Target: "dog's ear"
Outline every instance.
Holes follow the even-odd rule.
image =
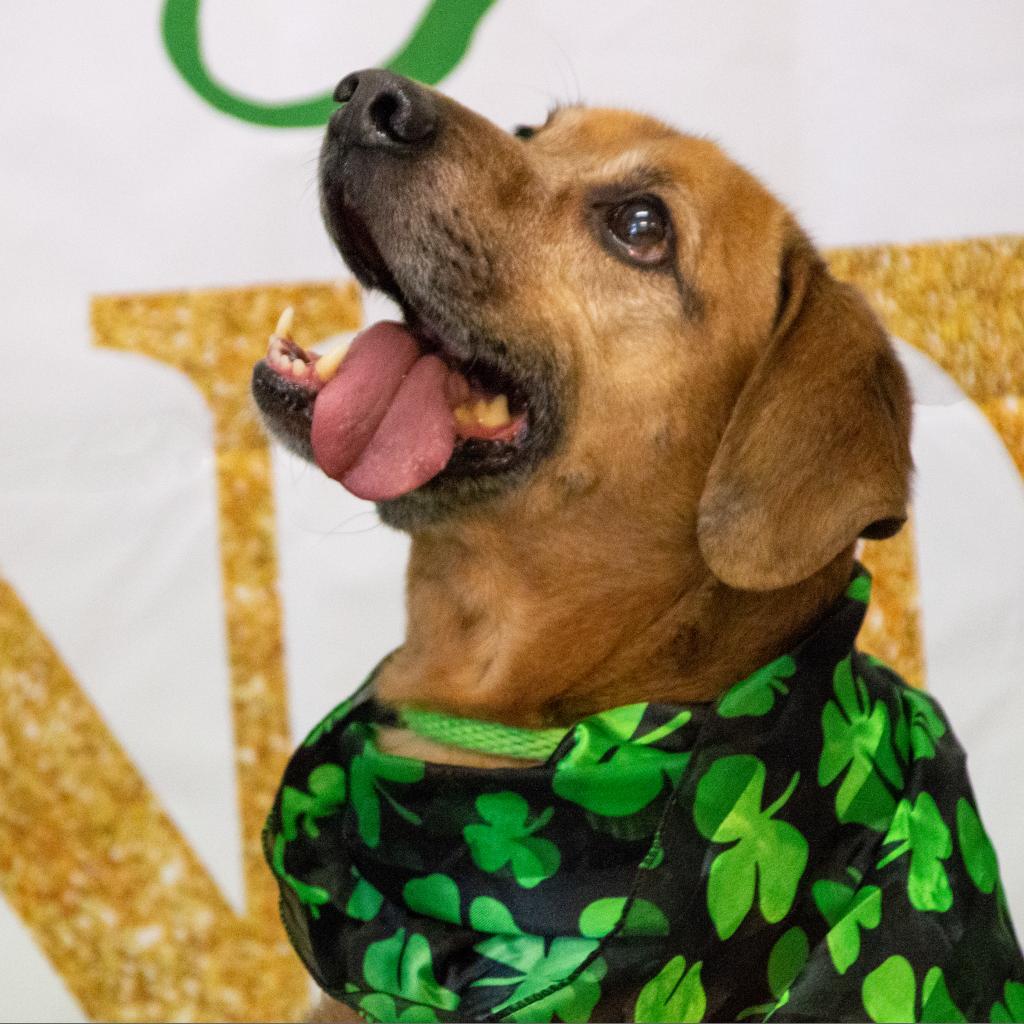
[[[911,400],[906,378],[885,333],[857,289],[833,279],[808,238],[793,225],[784,246],[779,279],[779,306],[768,344],[741,391],[709,471],[699,508],[698,541],[703,556],[715,575],[730,586],[750,590],[770,590],[797,583],[819,570],[861,536],[878,539],[896,534],[905,520],[912,463],[909,448]]]

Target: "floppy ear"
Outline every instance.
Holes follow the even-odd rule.
[[[911,401],[906,378],[885,333],[857,289],[833,279],[809,240],[794,226],[784,250],[779,279],[779,305],[771,338],[740,394],[709,471],[698,512],[698,544],[713,574],[733,588],[767,591],[797,583],[822,568],[860,536],[878,539],[896,534],[905,520],[912,463],[909,448]]]

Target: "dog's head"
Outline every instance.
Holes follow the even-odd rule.
[[[543,125],[509,134],[441,94],[383,71],[350,74],[341,84],[321,155],[322,208],[328,231],[361,283],[385,291],[401,305],[406,324],[371,327],[326,386],[310,371],[298,379],[266,361],[256,368],[254,392],[271,429],[357,492],[376,500],[384,521],[415,532],[487,515],[527,531],[539,521],[585,509],[651,535],[688,536],[718,579],[742,589],[774,589],[805,579],[863,536],[888,536],[905,518],[909,471],[909,399],[905,378],[881,328],[856,290],[835,281],[785,208],[714,145],[637,114],[572,107],[556,110]],[[358,414],[373,436],[338,442]]]

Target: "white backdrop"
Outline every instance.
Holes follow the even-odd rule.
[[[90,345],[89,302],[93,295],[338,277],[344,273],[319,224],[314,176],[319,130],[262,128],[226,117],[203,102],[178,76],[162,47],[156,0],[72,4],[55,0],[7,0],[1,77],[0,226],[5,337],[0,410],[0,567],[229,897],[242,899],[216,530],[210,415],[188,380],[164,365]],[[866,0],[709,3],[500,0],[482,21],[467,56],[441,87],[505,126],[541,120],[552,101],[573,100],[637,107],[716,139],[779,193],[823,246],[1024,232],[1024,6],[1016,0],[881,2]],[[916,430],[918,554],[929,681],[968,749],[983,815],[994,837],[1018,926],[1024,926],[1024,685],[1024,483],[990,425],[933,363],[907,348],[920,404]],[[279,451],[274,466],[292,725],[301,734],[401,638],[404,540],[378,526],[371,508]],[[202,24],[207,64],[234,89],[270,100],[323,91],[348,71],[380,62],[397,48],[423,10],[422,0],[205,0]],[[79,1020],[83,1015],[12,910],[0,899],[0,1019]]]

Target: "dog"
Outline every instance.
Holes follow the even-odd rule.
[[[254,372],[253,393],[270,433],[376,508],[383,523],[411,534],[405,639],[356,697],[326,719],[296,755],[265,836],[293,943],[344,1019],[528,1020],[854,1019],[989,1013],[1024,971],[994,876],[968,858],[956,934],[942,928],[946,890],[928,895],[898,852],[913,830],[931,827],[947,885],[946,840],[955,826],[964,848],[988,848],[967,788],[948,806],[915,786],[961,756],[938,709],[851,648],[868,584],[854,557],[858,539],[891,537],[905,522],[911,475],[909,386],[885,332],[857,290],[836,280],[786,207],[715,145],[636,113],[568,106],[510,134],[437,92],[385,71],[364,70],[341,80],[319,161],[325,227],[358,281],[395,299],[405,320],[370,326],[344,356],[316,356],[296,346],[283,322]],[[764,829],[781,843],[779,860],[758,862],[736,816],[758,811],[766,774],[794,816]],[[444,796],[476,823],[419,841]],[[967,939],[986,946],[993,969],[966,978],[956,955]],[[299,848],[323,835],[350,851],[335,865]],[[850,766],[826,763],[842,729],[855,731]],[[474,721],[505,730],[516,743],[470,741]],[[610,896],[581,904],[591,871],[603,874]],[[868,950],[881,918],[894,935],[907,936]],[[434,785],[415,810],[395,794]],[[766,736],[787,768],[775,784]],[[483,880],[467,881],[450,865],[460,856]],[[558,753],[518,742],[549,735]],[[613,883],[606,866],[636,856]],[[905,887],[903,914],[885,886]],[[700,741],[671,739],[700,724]],[[803,764],[800,745],[813,734],[816,745]],[[322,764],[308,750],[334,742]],[[659,795],[638,803],[654,777]]]

